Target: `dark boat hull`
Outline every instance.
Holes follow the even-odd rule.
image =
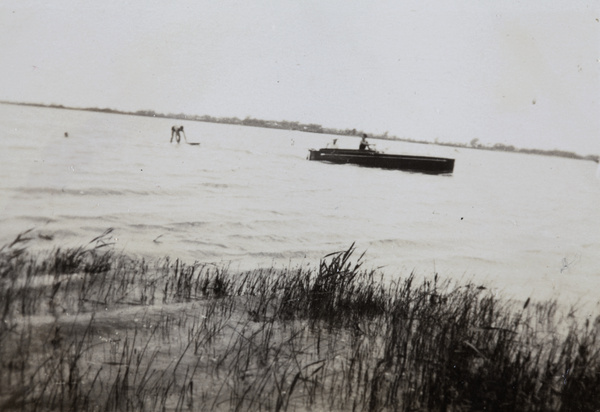
[[[448,174],[453,172],[454,166],[454,159],[420,156],[398,155],[380,153],[375,151],[367,150],[339,149],[326,149],[316,150],[310,149],[309,160],[324,161],[339,164],[347,164],[347,163],[370,167],[418,172],[432,174]]]

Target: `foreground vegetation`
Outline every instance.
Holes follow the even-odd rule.
[[[453,284],[438,277],[418,283],[410,274],[392,284],[384,284],[375,272],[363,270],[354,248],[326,256],[316,267],[304,266],[286,269],[262,269],[236,274],[222,267],[162,258],[152,262],[117,254],[101,235],[85,247],[33,253],[26,249],[26,233],[0,250],[0,411],[70,411],[74,410],[123,411],[161,410],[338,411],[592,411],[600,408],[600,355],[598,323],[578,325],[572,318],[561,318],[555,302],[527,302],[516,305],[497,299],[482,286]]]

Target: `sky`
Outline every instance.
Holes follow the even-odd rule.
[[[78,0],[41,1],[1,0],[0,13],[0,100],[155,112],[297,121],[341,129],[351,128],[417,140],[468,143],[475,139],[484,144],[502,143],[522,148],[558,149],[600,155],[600,3],[596,0],[529,0],[477,1],[473,0],[357,1],[164,1],[144,0],[85,2]]]

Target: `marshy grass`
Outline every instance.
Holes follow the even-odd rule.
[[[494,296],[485,287],[434,278],[418,282],[410,273],[391,284],[382,281],[381,274],[365,268],[354,247],[325,256],[317,265],[283,269],[271,268],[232,273],[228,268],[165,258],[150,262],[116,253],[107,242],[109,230],[84,247],[33,253],[27,250],[27,232],[0,250],[0,411],[196,411],[205,410],[260,411],[591,411],[600,409],[600,351],[598,322],[578,324],[574,318],[560,315],[556,302],[536,302],[534,298],[518,305]]]

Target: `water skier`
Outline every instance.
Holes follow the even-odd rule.
[[[181,138],[181,134],[182,132],[187,143],[187,139],[185,138],[184,127],[182,126],[176,127],[178,126],[172,126],[171,131],[171,135],[170,144],[171,142],[172,144],[174,136],[177,143],[180,143]]]

